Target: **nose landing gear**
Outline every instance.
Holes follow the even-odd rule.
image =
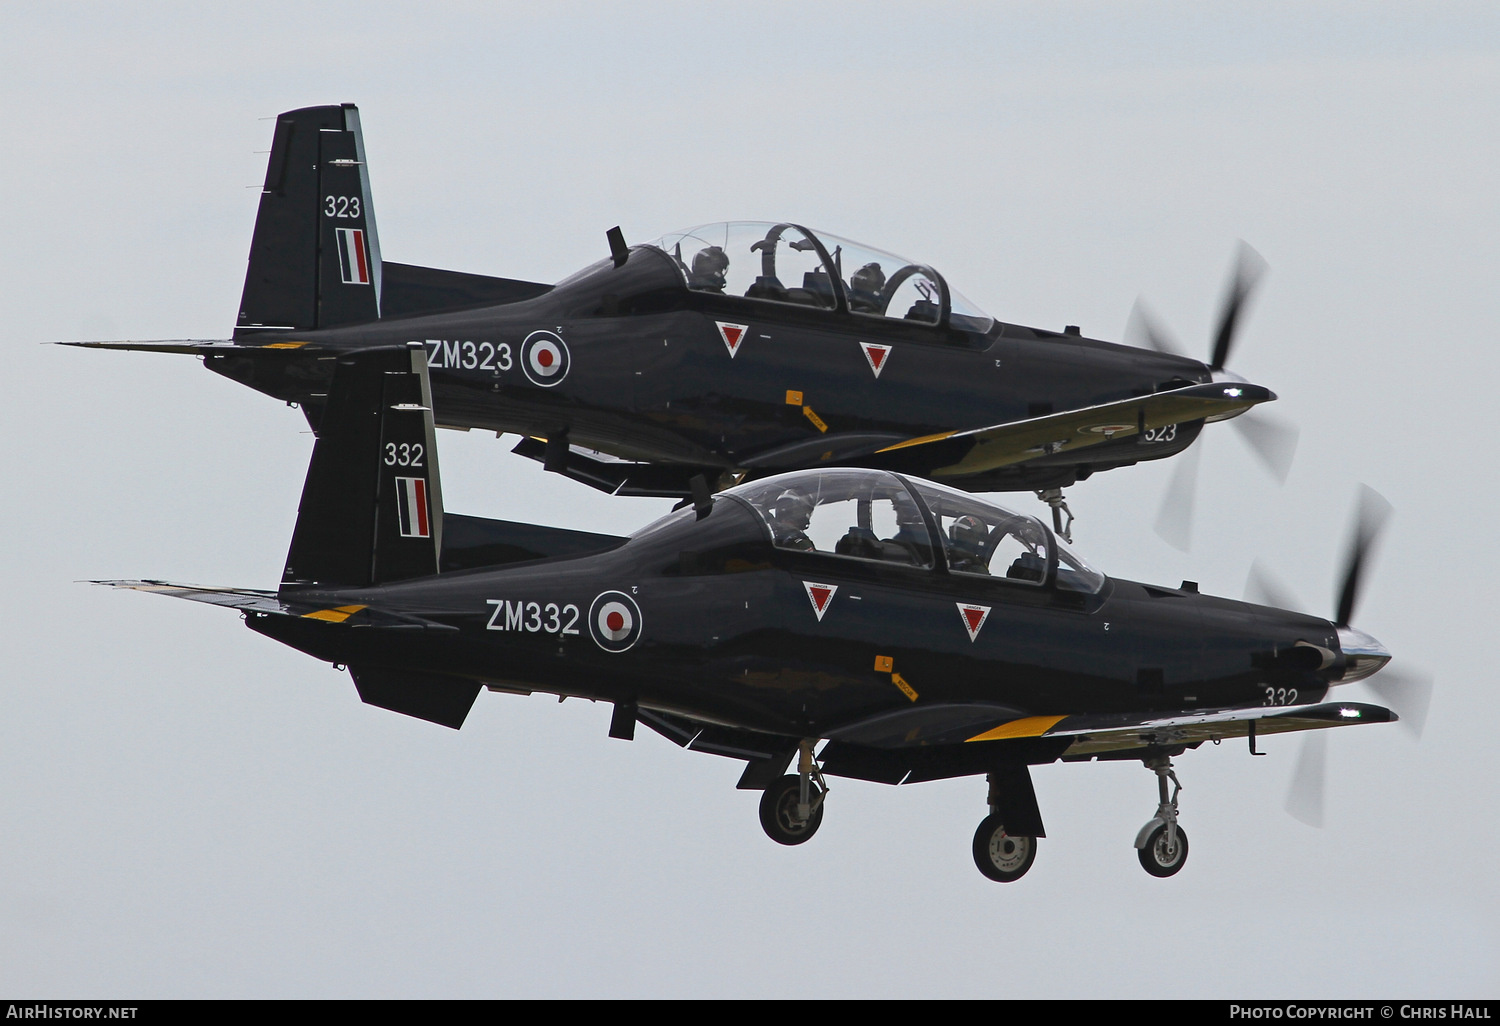
[[[1177,823],[1178,798],[1181,788],[1169,757],[1163,755],[1143,760],[1143,764],[1157,774],[1159,789],[1159,803],[1156,816],[1141,828],[1134,842],[1142,867],[1152,876],[1163,878],[1175,875],[1185,863],[1188,852],[1187,835]],[[1168,795],[1168,779],[1173,785],[1172,793]]]

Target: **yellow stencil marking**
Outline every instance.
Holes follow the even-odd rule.
[[[978,741],[1008,739],[1040,736],[1066,717],[1062,716],[1034,716],[1011,721],[966,740],[969,741]]]
[[[828,425],[813,411],[811,407],[803,406],[804,414],[821,432],[828,432]]]
[[[892,673],[891,677],[894,684],[913,702],[917,701],[918,697],[917,693],[905,680],[899,673]]]
[[[877,655],[875,658],[874,666],[875,672],[881,672],[888,673],[893,671],[893,657]]]
[[[803,392],[795,390],[787,390],[786,395],[786,403],[790,405],[802,405],[803,401]]]
[[[275,349],[296,349],[304,346],[308,343],[302,342],[280,342],[266,345],[260,348]]]
[[[942,440],[956,435],[958,431],[949,431],[931,435],[918,437],[894,444],[877,451],[885,452]]]
[[[316,619],[334,623],[342,623],[352,615],[366,608],[364,605],[349,605],[331,609],[321,610],[303,615],[303,618]]]

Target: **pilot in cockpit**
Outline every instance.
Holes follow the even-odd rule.
[[[849,281],[849,303],[851,310],[858,312],[880,313],[881,309],[881,294],[887,279],[879,263],[870,261],[851,274]]]
[[[989,531],[983,521],[972,515],[957,517],[949,529],[948,559],[951,570],[969,573],[989,574],[985,554]]]
[[[689,276],[689,287],[696,290],[709,291],[722,293],[726,285],[726,276],[730,261],[722,248],[718,246],[709,246],[699,251],[694,255]]]
[[[816,547],[806,533],[815,504],[808,495],[792,489],[784,491],[776,498],[770,524],[776,546],[802,551],[813,551]]]
[[[893,538],[883,541],[884,558],[889,561],[913,563],[920,565],[929,564],[929,541],[923,518],[914,501],[905,495],[898,494],[892,498],[899,529]]]

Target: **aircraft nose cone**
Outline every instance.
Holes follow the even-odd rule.
[[[1340,682],[1347,683],[1367,678],[1385,666],[1391,660],[1391,653],[1376,639],[1367,633],[1349,626],[1339,626],[1337,630],[1338,641],[1346,659],[1347,668]]]

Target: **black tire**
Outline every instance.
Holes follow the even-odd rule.
[[[1035,860],[1037,849],[1037,839],[1033,837],[1014,837],[1007,834],[998,816],[990,815],[979,824],[974,837],[972,851],[976,866],[986,878],[999,882],[1011,882],[1025,875]]]
[[[1151,875],[1160,878],[1169,877],[1176,874],[1185,863],[1188,853],[1188,839],[1184,830],[1178,825],[1176,832],[1177,842],[1176,850],[1169,850],[1167,843],[1167,829],[1165,824],[1160,824],[1151,832],[1144,847],[1138,851],[1138,857],[1143,868]]]
[[[786,775],[764,791],[759,807],[760,822],[765,832],[772,840],[784,845],[797,845],[809,840],[817,831],[822,821],[823,809],[822,804],[816,804],[808,820],[800,822],[796,816],[801,781],[797,775]],[[815,800],[821,792],[816,783],[810,782],[810,796]]]

